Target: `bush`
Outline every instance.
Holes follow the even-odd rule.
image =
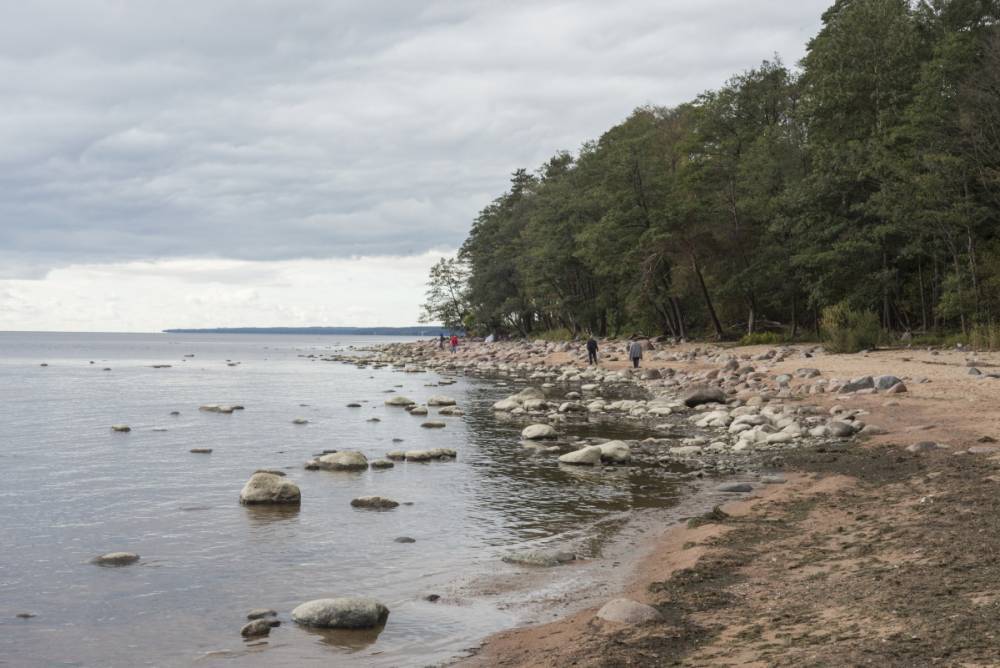
[[[969,338],[969,343],[974,349],[983,350],[995,350],[1000,349],[1000,325],[996,324],[976,324],[972,328]]]
[[[783,343],[787,340],[780,334],[773,332],[755,332],[755,333],[744,335],[739,342],[741,346],[762,345],[775,345]]]
[[[574,337],[571,331],[565,328],[558,328],[535,333],[528,338],[538,339],[555,342],[563,342],[572,341]]]
[[[822,330],[824,343],[828,352],[837,353],[853,353],[877,347],[881,334],[880,324],[877,314],[869,310],[861,311],[855,310],[842,303],[824,309],[822,315]]]

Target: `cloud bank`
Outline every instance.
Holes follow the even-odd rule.
[[[36,0],[0,7],[0,229],[0,279],[39,279],[50,270],[85,264],[109,265],[176,258],[221,258],[266,263],[303,259],[418,256],[459,245],[477,211],[505,188],[511,170],[536,166],[559,149],[573,150],[644,103],[677,104],[778,52],[791,62],[800,57],[828,1],[679,0],[486,2],[452,0],[356,2],[321,0],[108,3],[103,0]],[[163,326],[187,323],[182,311]]]

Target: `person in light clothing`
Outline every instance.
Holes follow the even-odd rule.
[[[631,360],[634,368],[639,368],[639,364],[642,357],[642,344],[637,340],[633,340],[628,347],[628,356]]]

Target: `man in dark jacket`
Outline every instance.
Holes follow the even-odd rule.
[[[588,364],[597,365],[597,357],[598,345],[595,339],[591,336],[586,343],[586,346],[588,354]]]

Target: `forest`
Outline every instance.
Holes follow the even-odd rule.
[[[976,335],[997,344],[1000,298],[1000,0],[837,0],[822,16],[822,27],[795,68],[774,57],[675,107],[644,106],[575,153],[559,152],[538,168],[515,170],[508,190],[481,209],[456,257],[441,260],[431,271],[423,319],[474,333],[517,336],[659,334],[677,337],[748,340],[767,335],[790,339],[818,334],[825,318],[869,319],[884,336]]]

